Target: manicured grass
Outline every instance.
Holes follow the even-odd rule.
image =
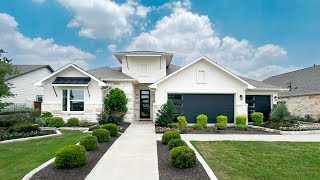
[[[219,179],[304,179],[308,180],[313,179],[319,179],[320,175],[320,143],[290,142],[258,142],[224,141],[216,142],[191,142],[203,157]]]
[[[0,179],[5,180],[13,180],[20,179],[26,174],[35,168],[52,158],[53,158],[57,150],[62,147],[66,145],[76,144],[82,136],[87,136],[88,134],[77,131],[62,131],[63,135],[54,137],[50,137],[41,139],[32,140],[21,142],[17,142],[5,144],[0,144]]]

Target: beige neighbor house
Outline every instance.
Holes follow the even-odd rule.
[[[274,76],[268,78],[262,81],[279,87],[288,88],[290,91],[279,92],[279,100],[285,100],[288,107],[288,110],[294,115],[300,116],[304,116],[309,115],[314,118],[320,118],[320,65],[314,65],[314,66],[294,71]]]
[[[44,94],[44,87],[37,87],[32,84],[47,76],[51,74],[54,70],[48,65],[14,65],[14,67],[18,72],[18,74],[5,77],[5,82],[11,85],[11,91],[15,96],[7,98],[2,98],[1,101],[13,104],[7,107],[7,109],[18,108],[34,108],[34,101],[41,101]]]
[[[133,51],[131,52],[118,52],[114,53],[115,58],[121,63],[121,67],[111,68],[106,66],[86,71],[74,64],[69,64],[61,68],[50,75],[38,81],[35,85],[44,87],[45,91],[42,106],[43,111],[50,111],[56,116],[60,116],[66,119],[70,117],[76,117],[87,120],[96,121],[97,115],[102,111],[103,105],[103,99],[108,92],[113,88],[120,88],[125,92],[128,99],[128,111],[125,117],[125,122],[131,122],[137,120],[147,120],[154,121],[158,109],[169,100],[173,101],[176,109],[175,115],[185,115],[189,123],[194,123],[198,114],[205,113],[209,118],[209,123],[215,123],[217,115],[224,115],[228,116],[229,122],[233,126],[236,115],[247,115],[255,111],[263,112],[267,117],[273,104],[277,102],[278,93],[286,89],[281,88],[257,81],[237,76],[211,60],[205,57],[200,57],[189,64],[181,68],[175,65],[171,64],[173,53],[146,51]]]

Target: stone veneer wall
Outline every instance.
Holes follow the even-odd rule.
[[[306,96],[302,96],[284,97],[279,97],[279,100],[282,101],[286,101],[287,106],[290,113],[296,116],[301,116],[310,115],[314,118],[320,118],[320,95],[304,95]]]

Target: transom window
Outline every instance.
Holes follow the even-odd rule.
[[[84,90],[82,89],[63,89],[62,94],[62,111],[84,111]]]

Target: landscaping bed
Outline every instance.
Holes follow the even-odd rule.
[[[157,144],[158,160],[159,176],[160,180],[177,180],[190,179],[194,180],[198,179],[201,180],[205,180],[210,179],[207,174],[200,162],[197,160],[196,164],[194,167],[183,169],[178,168],[172,165],[169,160],[169,153],[170,151],[168,146],[158,141]]]
[[[53,163],[52,163],[40,171],[35,174],[31,179],[35,180],[50,179],[54,180],[55,179],[59,180],[60,179],[78,180],[82,180],[86,178],[86,177],[91,171],[101,158],[119,137],[120,136],[116,137],[111,137],[111,141],[104,143],[99,143],[98,148],[92,151],[88,151],[87,154],[87,162],[84,166],[75,168],[59,169],[55,168]],[[130,124],[128,123],[122,123],[121,125],[123,133],[127,128],[128,128]]]

